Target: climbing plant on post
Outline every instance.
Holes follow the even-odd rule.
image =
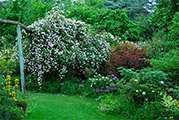
[[[3,23],[17,25],[17,33],[18,43],[19,53],[20,65],[20,69],[21,81],[21,85],[23,94],[25,94],[25,84],[24,73],[24,69],[23,54],[22,45],[21,38],[21,34],[20,27],[21,27],[27,31],[30,32],[32,32],[32,30],[31,30],[24,25],[19,22],[10,20],[0,19],[0,22]]]

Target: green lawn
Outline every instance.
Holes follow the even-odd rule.
[[[69,96],[60,94],[56,94],[38,93],[27,93],[26,96],[27,102],[28,100],[29,107],[28,107],[31,112],[23,119],[26,120],[126,120],[119,115],[103,114],[97,111],[97,107],[99,103],[94,100],[96,99],[82,97],[74,96]]]

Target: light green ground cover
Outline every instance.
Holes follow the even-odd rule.
[[[27,93],[26,98],[28,102],[29,106],[28,112],[30,110],[31,112],[23,119],[26,120],[123,120],[123,119],[120,115],[104,114],[100,113],[97,111],[97,107],[99,103],[94,100],[96,99],[82,97],[78,96],[70,96],[59,94],[38,93],[37,93]]]

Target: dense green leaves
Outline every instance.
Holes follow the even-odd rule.
[[[174,82],[178,82],[179,76],[179,49],[175,49],[177,50],[172,50],[165,54],[163,58],[155,59],[150,60],[152,65],[153,65],[153,68],[159,70],[161,70],[169,74],[173,81]]]
[[[175,40],[179,40],[179,11],[177,12],[176,12],[173,19],[172,18],[172,23],[168,28],[170,32],[169,31],[169,35],[170,39]]]
[[[147,12],[143,7],[145,0],[106,0],[104,4],[104,8],[113,9],[111,10],[117,9],[126,10],[128,11],[127,14],[130,18],[132,18],[140,16],[142,14],[147,14]]]
[[[173,18],[176,12],[179,11],[179,0],[159,0],[159,2],[157,6],[157,8],[152,17],[152,21],[158,25],[159,29],[161,29],[165,32],[167,33],[172,29],[169,29],[169,26],[173,24],[173,22],[176,22],[172,20],[174,19]]]
[[[83,7],[76,5],[77,6],[72,6],[72,7],[65,11],[64,15],[69,18],[73,18],[77,20],[81,20],[87,23],[92,25],[96,30],[100,31],[104,31],[109,32],[114,35],[117,36],[121,37],[124,40],[134,41],[138,41],[140,39],[139,36],[139,30],[137,25],[131,21],[129,19],[127,16],[126,11],[118,9],[114,10],[108,9],[97,9],[93,7],[83,6],[85,7]]]
[[[40,2],[39,0],[35,0],[31,2],[30,0],[10,0],[7,4],[3,4],[1,10],[0,14],[0,18],[5,19],[17,21],[22,23],[26,25],[28,25],[36,21],[40,18],[44,17],[47,11],[48,11],[51,9],[54,2],[53,1],[49,2]],[[17,36],[16,30],[16,26],[15,25],[5,24],[0,23],[0,36],[3,36],[9,40],[7,41],[14,44],[16,36]]]
[[[85,3],[89,6],[97,7],[98,8],[102,8],[104,5],[105,0],[85,0]]]

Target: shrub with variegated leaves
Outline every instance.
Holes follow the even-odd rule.
[[[40,88],[43,87],[42,82],[43,79],[51,79],[51,73],[53,74],[55,73],[59,75],[60,79],[63,79],[69,70],[73,70],[77,72],[86,68],[98,69],[106,60],[107,62],[110,46],[108,42],[106,42],[107,37],[102,33],[97,35],[94,30],[87,24],[83,22],[65,18],[65,16],[61,15],[59,11],[53,9],[49,13],[45,18],[34,23],[28,27],[35,31],[32,33],[27,33],[23,31],[24,34],[23,37],[25,39],[24,46],[24,50],[25,70],[29,72],[34,76],[36,76],[38,83]],[[50,74],[50,78],[44,78],[45,74]]]

